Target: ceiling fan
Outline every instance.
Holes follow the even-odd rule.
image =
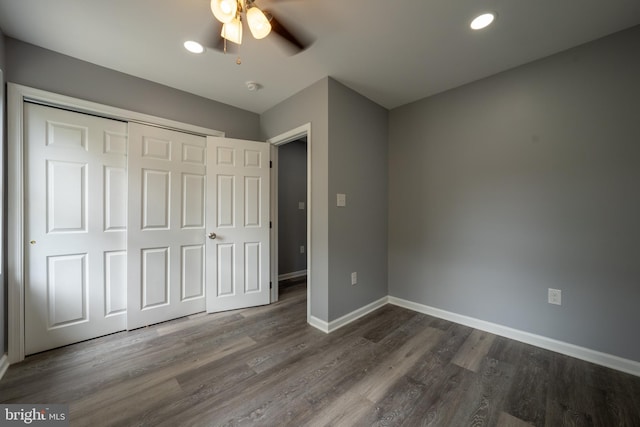
[[[245,19],[248,27],[252,35],[255,39],[263,39],[273,32],[289,43],[289,44],[297,53],[307,48],[311,43],[303,37],[295,35],[288,29],[268,11],[264,11],[257,7],[254,0],[211,0],[211,10],[215,18],[222,24],[220,33],[222,45],[222,50],[226,52],[226,42],[229,41],[238,45],[242,45],[243,29],[243,18]]]

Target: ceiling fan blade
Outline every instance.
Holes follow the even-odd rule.
[[[308,48],[312,43],[309,37],[305,37],[300,31],[296,31],[296,35],[286,27],[292,28],[290,25],[285,26],[282,22],[275,18],[273,14],[267,11],[263,11],[269,20],[272,27],[272,32],[273,32],[288,42],[293,49],[298,53]]]

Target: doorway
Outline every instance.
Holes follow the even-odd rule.
[[[306,203],[307,197],[307,140],[306,136],[300,139],[278,146],[278,221],[279,225],[278,234],[278,272],[279,292],[281,295],[284,286],[297,286],[306,281],[307,273],[307,261],[306,257],[307,239]]]
[[[271,262],[272,302],[278,301],[279,291],[279,279],[300,277],[306,274],[307,292],[307,323],[311,317],[312,280],[312,234],[311,230],[312,218],[312,184],[311,180],[312,172],[311,168],[312,154],[311,124],[309,123],[267,140],[271,145],[272,170],[271,175],[271,216],[272,220],[271,241]],[[283,205],[288,205],[286,214],[280,217],[280,179],[292,179],[286,173],[280,176],[280,151],[290,144],[294,144],[290,150],[295,151],[302,151],[306,157],[306,167],[302,168],[305,174],[305,178],[301,178],[298,170],[297,179],[303,179],[306,184],[306,189],[304,193],[298,189],[283,201]],[[281,265],[279,252],[281,243],[285,248],[288,258]],[[287,219],[291,217],[297,219],[297,226],[296,230],[291,229]],[[306,237],[300,237],[300,220],[305,224]],[[287,228],[281,238],[280,229]],[[299,156],[291,156],[297,158],[296,162],[302,161]],[[292,271],[280,271],[281,268]]]

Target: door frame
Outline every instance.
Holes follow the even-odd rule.
[[[270,196],[272,226],[271,233],[271,280],[273,284],[271,298],[272,303],[278,301],[278,164],[277,147],[300,139],[306,136],[307,140],[307,197],[306,204],[307,226],[307,241],[306,245],[307,265],[307,323],[309,323],[311,315],[311,305],[312,239],[312,158],[312,150],[311,123],[307,123],[296,128],[290,130],[267,140],[267,143],[271,144],[271,157],[273,162],[271,172],[271,198]]]
[[[7,126],[8,130],[7,175],[7,212],[8,216],[7,245],[7,263],[5,272],[8,276],[8,363],[16,363],[25,359],[24,312],[25,239],[24,220],[25,206],[24,171],[24,140],[23,136],[24,114],[23,104],[27,101],[45,105],[127,122],[136,122],[204,136],[225,136],[224,132],[101,104],[12,83],[7,83]]]

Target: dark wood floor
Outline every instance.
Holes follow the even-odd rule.
[[[496,426],[640,426],[640,378],[635,377],[466,327],[389,305],[327,336],[306,324],[306,291],[304,283],[282,288],[281,302],[270,306],[212,315],[198,315],[130,332],[117,334],[28,357],[25,362],[11,366],[0,384],[0,402],[70,403],[71,426],[178,426],[250,425],[271,426],[367,426],[371,425]]]

